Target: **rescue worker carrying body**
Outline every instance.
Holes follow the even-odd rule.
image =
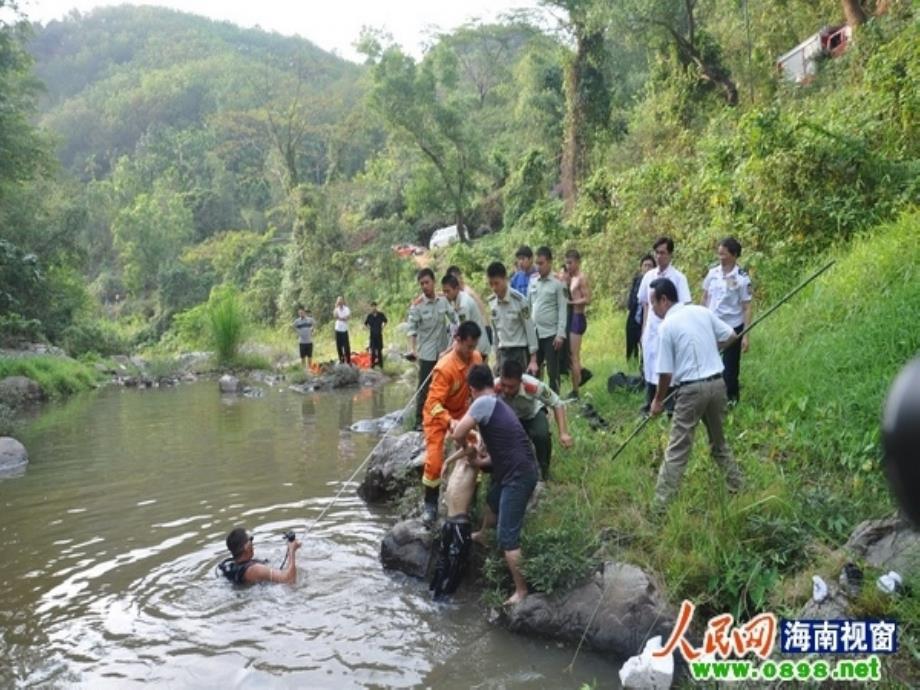
[[[446,437],[458,419],[463,417],[470,404],[470,392],[467,380],[469,368],[482,362],[477,346],[482,332],[479,326],[470,320],[460,324],[456,332],[452,349],[438,361],[433,370],[429,389],[423,410],[423,427],[426,449],[426,457],[423,476],[425,495],[423,520],[430,527],[437,519],[437,508]]]

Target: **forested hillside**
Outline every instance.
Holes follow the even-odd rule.
[[[873,18],[871,4],[844,57],[822,61],[811,84],[798,87],[779,78],[774,58],[820,28],[844,21],[841,2],[787,2],[780,13],[765,4],[717,0],[682,3],[642,0],[616,4],[570,0],[545,3],[556,28],[547,34],[522,13],[499,25],[470,25],[436,37],[420,62],[373,30],[356,39],[368,59],[363,67],[347,63],[303,41],[157,8],[116,7],[37,26],[6,27],[7,71],[24,134],[13,147],[25,164],[13,166],[3,213],[7,259],[25,273],[9,283],[5,334],[51,338],[77,352],[87,349],[114,351],[155,342],[175,326],[175,316],[207,301],[214,287],[236,294],[252,319],[270,329],[299,302],[309,303],[322,319],[339,293],[402,309],[411,286],[411,265],[392,254],[392,244],[425,241],[433,228],[457,222],[467,232],[501,231],[500,239],[458,249],[456,259],[476,276],[489,256],[505,257],[515,242],[574,242],[591,249],[589,269],[602,275],[602,289],[617,292],[653,235],[667,232],[678,238],[684,265],[705,265],[715,238],[731,231],[746,245],[746,261],[768,293],[813,253],[889,217],[916,198],[916,24],[908,2],[884,3],[884,14]],[[179,338],[195,338],[194,313]]]

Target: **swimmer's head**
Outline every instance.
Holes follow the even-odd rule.
[[[227,547],[234,559],[238,559],[244,556],[251,559],[253,548],[253,537],[247,533],[246,529],[242,527],[236,527],[231,531],[227,537],[226,542]]]

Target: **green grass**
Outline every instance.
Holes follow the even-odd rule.
[[[47,396],[52,397],[67,395],[95,387],[100,378],[94,370],[81,362],[68,358],[49,356],[34,356],[36,357],[0,358],[0,378],[11,376],[25,376],[37,382]]]
[[[670,431],[667,419],[654,419],[613,463],[609,459],[639,421],[640,393],[606,391],[606,378],[615,371],[630,371],[624,360],[623,315],[598,294],[584,345],[584,361],[595,374],[584,395],[612,425],[608,432],[592,431],[571,405],[569,414],[576,446],[571,452],[554,447],[554,478],[539,509],[525,527],[524,546],[530,582],[545,592],[572,580],[574,571],[588,569],[589,535],[597,535],[606,556],[630,561],[661,575],[673,602],[689,597],[702,607],[702,616],[728,611],[743,618],[767,609],[786,614],[798,610],[810,593],[810,575],[816,571],[836,580],[843,557],[838,551],[857,522],[894,512],[880,466],[879,410],[894,375],[920,348],[920,245],[916,241],[920,213],[911,213],[838,251],[836,266],[751,333],[751,349],[742,362],[742,404],[729,415],[726,435],[746,475],[745,491],[730,497],[708,452],[705,430],[699,427],[693,454],[681,489],[666,515],[657,521],[648,514],[658,470]],[[918,650],[920,590],[909,596],[874,603],[906,624],[905,649]],[[801,278],[788,275],[788,285],[773,285],[770,292],[781,294]],[[545,553],[553,555],[553,568],[546,567]]]
[[[246,318],[240,301],[237,295],[231,291],[226,291],[221,294],[214,294],[209,301],[207,309],[207,318],[208,330],[219,364],[231,364],[236,357],[245,336],[246,325]]]

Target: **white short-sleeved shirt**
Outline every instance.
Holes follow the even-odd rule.
[[[341,306],[334,309],[335,322],[334,329],[337,332],[348,332],[348,327],[347,320],[350,316],[351,312],[347,306]]]
[[[651,306],[651,283],[658,278],[666,278],[672,281],[676,286],[679,303],[688,303],[692,300],[687,279],[684,274],[671,265],[662,271],[656,268],[644,273],[637,295],[639,303],[648,313],[647,324],[642,341],[644,378],[648,383],[657,384],[657,362],[658,336],[661,320],[654,312]]]
[[[744,305],[752,300],[752,291],[751,282],[746,270],[742,269],[736,264],[730,272],[724,273],[720,264],[710,269],[703,282],[703,288],[708,296],[707,307],[713,312],[715,316],[734,328],[744,324]]]
[[[734,335],[734,329],[719,319],[707,308],[696,305],[676,304],[669,309],[661,325],[657,367],[657,373],[672,374],[672,385],[704,379],[721,373],[724,369],[717,343],[725,341]]]

